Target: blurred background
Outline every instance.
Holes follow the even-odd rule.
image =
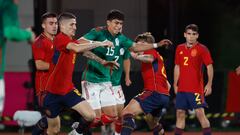
[[[214,69],[213,92],[211,96],[207,97],[209,107],[206,111],[208,117],[213,127],[213,130],[240,131],[240,77],[235,74],[234,69],[240,65],[240,0],[202,0],[200,1],[190,0],[99,0],[19,0],[19,16],[22,27],[33,26],[37,34],[41,33],[40,16],[44,13],[48,11],[59,13],[66,11],[74,13],[77,17],[77,25],[78,29],[76,38],[80,37],[94,27],[99,26],[104,26],[106,23],[106,15],[112,9],[119,9],[125,13],[125,18],[123,32],[125,35],[133,39],[137,34],[149,31],[154,35],[157,41],[163,38],[167,38],[173,41],[174,45],[166,52],[158,51],[164,54],[169,82],[173,82],[174,55],[176,46],[185,41],[183,34],[185,26],[191,23],[197,24],[200,29],[200,34],[199,41],[207,46],[211,52],[214,63]],[[37,109],[32,80],[32,71],[33,71],[31,46],[21,43],[7,42],[7,64],[5,76],[6,86],[6,95],[5,106],[3,114],[2,123],[4,124],[3,131],[10,127],[17,125],[11,118],[16,110],[35,110]],[[122,83],[125,95],[128,103],[131,98],[140,92],[143,88],[139,63],[132,60],[131,73],[131,77],[133,84],[128,88]],[[166,113],[163,117],[163,122],[166,130],[171,131],[173,130],[175,123],[174,95],[171,89],[171,103],[169,108],[166,108]],[[86,63],[86,59],[79,55],[75,67],[73,78],[76,88],[81,89],[81,74]],[[187,130],[201,131],[200,126],[193,113],[189,113],[187,120],[188,126]],[[147,130],[144,121],[144,116],[137,117],[138,130]],[[71,114],[67,113],[62,116],[64,125],[68,126],[72,118]]]

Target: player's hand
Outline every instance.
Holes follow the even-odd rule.
[[[110,47],[114,48],[114,44],[110,41],[108,40],[106,40],[102,42],[102,45],[106,47]]]
[[[29,40],[29,44],[33,44],[34,40],[35,42],[36,35],[30,26],[29,28],[25,29],[31,33],[31,39]]]
[[[204,89],[205,96],[209,96],[212,92],[212,88],[210,84],[207,84]]]
[[[167,39],[165,39],[161,40],[161,41],[157,43],[158,47],[167,46],[172,45],[172,42],[171,41]]]
[[[174,93],[177,94],[178,88],[178,86],[177,85],[173,85],[174,89]]]
[[[118,69],[120,67],[119,63],[118,63],[115,61],[105,61],[101,64],[104,65],[106,67],[110,67],[110,69]]]
[[[131,56],[133,59],[137,59],[138,54],[134,52],[130,52]]]
[[[239,75],[240,75],[240,67],[239,65],[236,69],[236,74]]]
[[[126,86],[130,86],[132,83],[129,77],[125,77],[125,82]]]

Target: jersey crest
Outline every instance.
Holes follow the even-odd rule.
[[[119,39],[117,37],[115,40],[116,46],[119,46]]]
[[[191,52],[191,56],[194,57],[197,55],[197,50],[195,49],[194,48]]]

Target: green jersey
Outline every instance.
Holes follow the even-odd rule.
[[[114,48],[110,47],[98,47],[92,50],[91,51],[99,57],[105,60],[109,61],[113,61],[118,59],[120,55],[120,51],[122,47],[123,48],[127,50],[133,45],[133,41],[128,38],[122,34],[120,33],[114,36],[113,37],[109,31],[108,31],[106,27],[99,27],[93,29],[88,33],[84,35],[84,38],[88,40],[99,41],[103,41],[107,40],[113,42],[114,46]],[[112,81],[111,80],[110,69],[105,67],[101,64],[95,61],[96,60],[91,60],[89,59],[87,63],[87,66],[84,71],[82,78],[84,80],[95,83],[106,82]]]
[[[116,55],[114,56],[117,56],[117,59],[114,60],[119,63],[120,67],[116,70],[113,70],[111,77],[111,81],[113,86],[117,86],[121,84],[121,80],[123,69],[123,61],[130,58],[130,54],[129,50],[127,50],[123,48],[122,49],[121,47],[120,52],[118,56]]]

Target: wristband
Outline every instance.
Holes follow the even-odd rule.
[[[157,43],[153,43],[153,48],[158,48],[158,47]]]

